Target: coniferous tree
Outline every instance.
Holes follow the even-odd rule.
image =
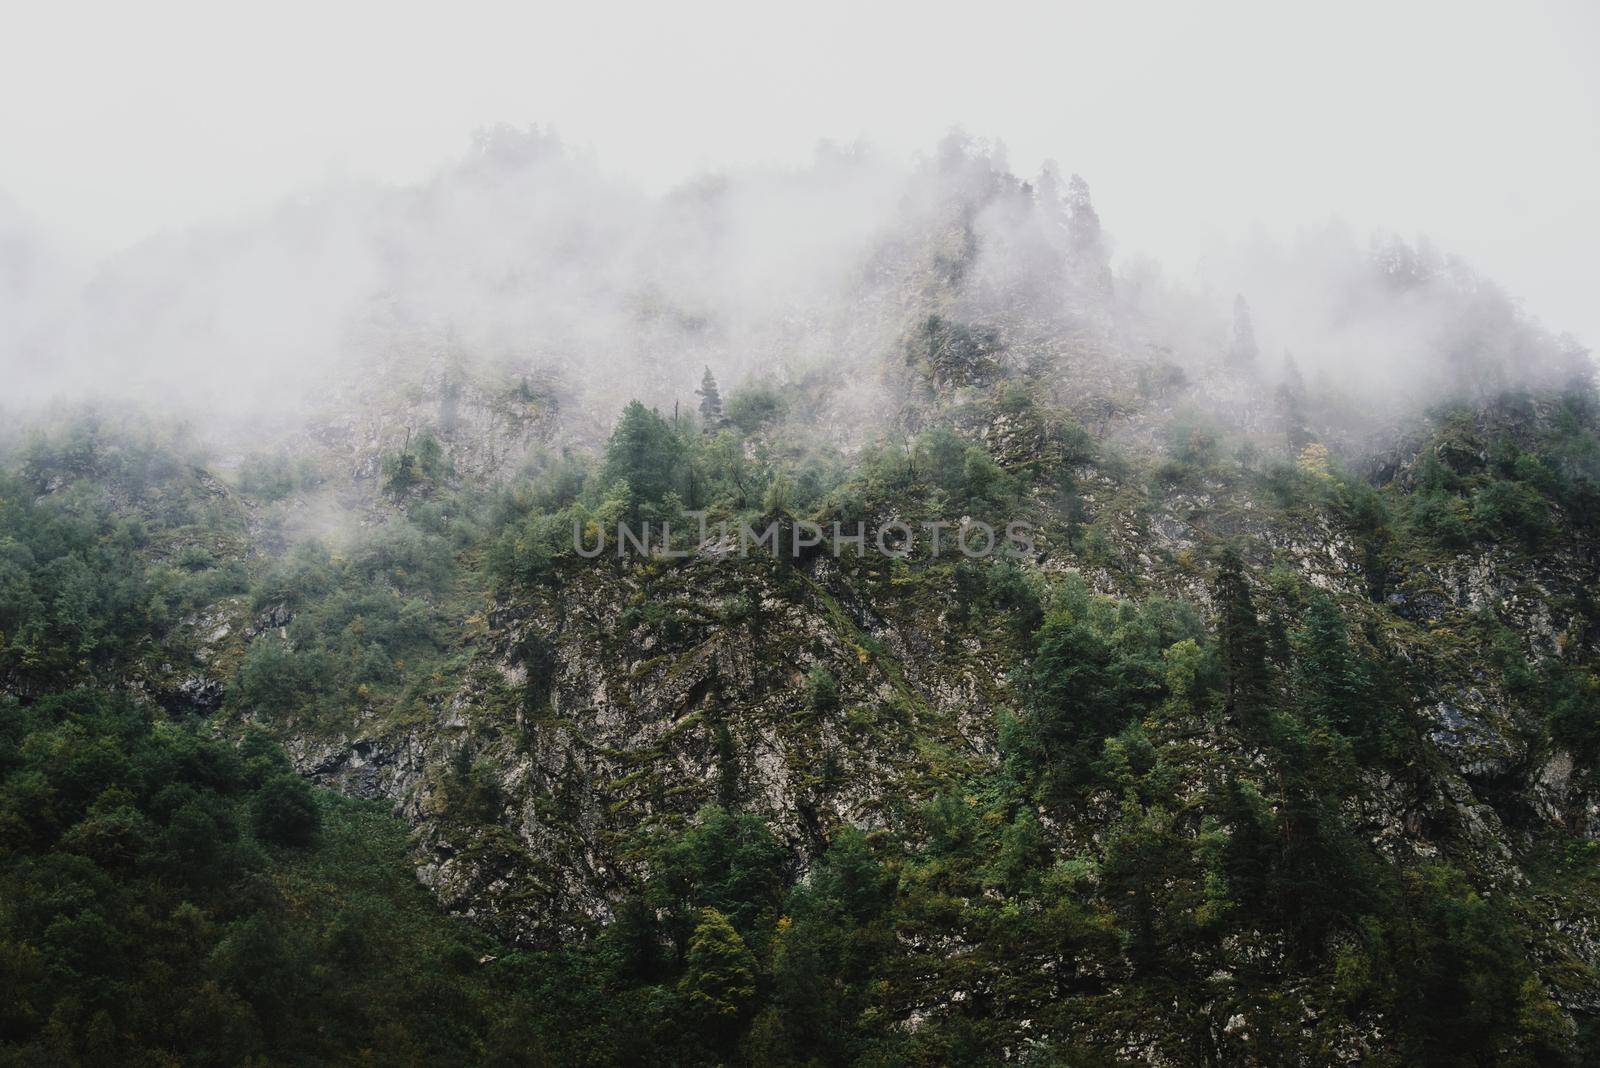
[[[1350,646],[1346,625],[1337,605],[1325,594],[1319,592],[1310,599],[1299,643],[1301,653],[1297,663],[1299,682],[1306,710],[1347,736],[1356,737],[1366,734],[1365,687],[1360,664]]]
[[[710,433],[721,428],[726,422],[723,409],[723,404],[717,383],[708,365],[704,371],[701,385],[695,394],[700,398],[699,411],[705,430]]]
[[[655,977],[663,964],[660,925],[654,909],[641,896],[634,894],[624,899],[617,912],[616,920],[608,932],[609,941],[615,960],[614,966],[620,976],[635,982],[649,982]]]
[[[1225,706],[1228,712],[1248,715],[1259,711],[1268,689],[1265,636],[1253,602],[1241,559],[1236,550],[1230,547],[1225,549],[1220,560],[1214,595],[1219,614],[1218,636],[1225,686]]]
[[[608,443],[602,473],[602,483],[608,487],[623,483],[627,485],[629,520],[635,520],[652,506],[660,506],[668,494],[677,492],[680,484],[682,453],[682,441],[659,413],[635,400],[627,406]]]
[[[1069,235],[1074,246],[1079,249],[1100,252],[1102,243],[1101,223],[1093,206],[1087,182],[1079,174],[1073,174],[1068,181],[1066,201],[1069,214]]]
[[[1073,173],[1068,182],[1066,200],[1067,216],[1068,256],[1079,284],[1090,293],[1103,297],[1109,296],[1112,284],[1108,255],[1098,215],[1092,204],[1089,187],[1081,176]]]
[[[713,1040],[737,1036],[739,1019],[756,993],[756,962],[748,947],[725,915],[713,907],[702,910],[690,942],[686,971],[679,985],[691,1010],[700,1020]]]

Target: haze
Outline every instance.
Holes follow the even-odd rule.
[[[780,13],[750,5],[513,5],[279,4],[265,10],[170,2],[132,7],[107,3],[13,4],[0,51],[0,186],[47,232],[68,235],[82,253],[103,254],[153,232],[258,206],[333,174],[411,183],[458,154],[472,128],[496,122],[552,124],[567,140],[591,147],[604,169],[662,189],[701,168],[806,159],[818,138],[867,139],[899,154],[927,148],[951,125],[1004,141],[1019,174],[1052,157],[1090,179],[1120,255],[1143,250],[1182,270],[1218,235],[1236,236],[1257,225],[1280,234],[1338,213],[1356,227],[1427,233],[1498,279],[1553,329],[1569,329],[1592,346],[1600,327],[1585,268],[1600,235],[1597,75],[1592,60],[1600,19],[1589,4],[1469,4],[1231,5],[1225,14],[1191,5],[955,5],[818,3]]]

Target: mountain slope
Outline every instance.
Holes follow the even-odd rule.
[[[1128,1063],[1580,1063],[1594,1055],[1600,997],[1595,759],[1600,740],[1596,589],[1600,414],[1587,356],[1528,322],[1463,268],[1373,251],[1326,301],[1343,318],[1328,347],[1379,337],[1408,356],[1380,382],[1267,366],[1242,298],[1229,325],[1148,278],[1113,274],[1084,184],[1025,184],[957,141],[931,160],[891,221],[849,256],[852,299],[773,300],[741,320],[716,298],[641,287],[626,297],[637,314],[601,374],[425,327],[407,306],[370,322],[361,363],[315,413],[220,453],[108,415],[43,432],[12,453],[1,497],[0,675],[13,717],[36,716],[71,687],[98,686],[223,753],[273,737],[302,777],[392,807],[411,827],[407,857],[443,909],[474,921],[481,965],[456,952],[422,1017],[466,1029],[450,1056],[604,1063]],[[7,827],[28,827],[46,743],[7,735]],[[742,193],[713,186],[670,198],[662,224],[695,235]],[[53,951],[54,904],[5,917],[18,961]],[[85,972],[48,989],[8,1041],[40,1043],[44,1019],[84,995]],[[87,808],[45,842],[10,842],[12,870],[40,850],[72,853]],[[866,531],[862,546],[804,545],[809,525]],[[707,384],[733,344],[749,345],[727,396]],[[983,523],[997,532],[995,552],[965,552]],[[750,544],[741,529],[776,532],[778,552]],[[650,542],[657,552],[620,547],[619,524]],[[271,1008],[224,976],[259,1021]],[[611,402],[633,385],[660,409]],[[368,957],[355,970],[369,982],[391,965]],[[503,998],[505,1014],[465,1008]]]

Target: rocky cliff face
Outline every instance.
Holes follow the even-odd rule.
[[[708,802],[736,803],[767,818],[805,864],[838,825],[888,826],[958,772],[994,758],[994,712],[1007,703],[1009,654],[980,635],[952,634],[944,623],[952,601],[879,596],[896,581],[871,562],[823,557],[798,566],[758,551],[748,559],[712,554],[627,568],[608,561],[572,565],[557,591],[498,606],[460,686],[433,721],[393,735],[302,741],[291,749],[303,771],[353,793],[390,798],[421,827],[419,869],[444,902],[530,942],[545,942],[610,915],[612,904],[640,875],[633,845],[645,827],[679,825]],[[467,766],[494,781],[495,803],[470,819],[443,810],[444,779]],[[835,682],[837,699],[807,698],[807,680],[823,671]]]
[[[839,826],[902,827],[920,803],[996,761],[997,718],[1020,707],[1006,609],[966,613],[951,562],[919,561],[915,572],[885,560],[824,553],[799,561],[736,553],[727,542],[703,546],[685,559],[569,559],[550,587],[499,597],[473,632],[460,676],[426,719],[396,725],[377,715],[358,716],[344,731],[292,736],[290,748],[301,771],[347,792],[388,799],[415,824],[418,871],[445,904],[521,941],[549,944],[609,918],[619,898],[644,875],[636,841],[644,828],[681,826],[708,802],[735,804],[762,815],[789,845],[800,872]],[[1274,575],[1333,594],[1425,682],[1426,749],[1410,782],[1373,774],[1354,805],[1367,837],[1395,856],[1432,856],[1440,836],[1463,836],[1498,879],[1520,880],[1513,857],[1530,820],[1600,839],[1589,771],[1542,737],[1541,709],[1520,704],[1472,650],[1471,620],[1489,613],[1518,635],[1527,656],[1593,656],[1596,631],[1577,607],[1597,579],[1591,545],[1575,530],[1538,555],[1498,545],[1405,564],[1376,597],[1361,535],[1333,506],[1285,506],[1261,496],[1260,483],[1231,468],[1164,484],[1159,429],[1185,401],[1168,399],[1111,418],[1105,437],[1134,443],[1122,459],[1071,462],[1048,426],[970,401],[968,432],[1010,466],[1056,462],[1074,503],[1040,491],[1024,507],[1036,525],[1038,572],[1080,576],[1099,594],[1136,600],[1168,595],[1210,610],[1208,553],[1223,539],[1244,539],[1266,592]],[[488,474],[498,422],[461,419],[447,441],[462,472]],[[488,784],[487,799],[466,813],[451,803],[464,779]],[[817,671],[834,679],[838,698],[813,706],[806,682]],[[1189,395],[1245,389],[1225,375],[1183,387]],[[1089,834],[1105,814],[1089,810],[1083,828],[1060,828],[1064,839]],[[1220,775],[1228,759],[1215,749],[1195,775]],[[1067,534],[1070,525],[1096,532],[1088,543]],[[1080,395],[1080,410],[1108,406]]]

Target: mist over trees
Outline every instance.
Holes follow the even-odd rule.
[[[1591,366],[1577,341],[1552,337],[1465,265],[1430,246],[1382,236],[1369,245],[1337,225],[1303,232],[1290,246],[1236,245],[1210,257],[1194,283],[1144,261],[1116,262],[1085,180],[1049,164],[1029,180],[1011,173],[1003,149],[954,132],[925,157],[906,165],[865,147],[821,146],[809,167],[708,173],[658,197],[619,184],[545,130],[497,127],[480,132],[463,158],[417,187],[327,186],[255,214],[148,239],[77,277],[53,266],[45,235],[13,226],[0,254],[9,293],[39,293],[0,342],[11,405],[62,397],[145,398],[203,421],[223,410],[222,433],[243,418],[293,424],[362,374],[413,373],[448,362],[519,368],[583,407],[613,413],[634,397],[664,408],[689,395],[710,355],[724,388],[758,378],[793,381],[824,368],[848,385],[819,417],[856,434],[894,410],[899,387],[878,373],[910,302],[933,299],[963,323],[1008,316],[1013,358],[1062,361],[1017,331],[1018,320],[1062,324],[1084,341],[1077,360],[1145,368],[1152,353],[1192,374],[1217,362],[1255,366],[1257,351],[1294,350],[1315,407],[1336,406],[1339,419],[1417,409],[1466,391],[1556,381]]]
[[[1331,1063],[1581,1065],[1600,1051],[1595,820],[1600,748],[1600,410],[1589,353],[1430,243],[1313,227],[1289,242],[1228,245],[1196,272],[1120,256],[1084,178],[1052,163],[1023,176],[1000,145],[953,133],[910,162],[825,144],[808,166],[704,173],[659,196],[627,186],[545,130],[494,127],[426,182],[397,187],[338,182],[232,220],[154,237],[73,278],[39,234],[0,217],[0,309],[25,309],[1,341],[0,660],[0,1064],[332,1063],[639,1064]],[[944,530],[943,553],[913,535],[899,550],[742,552],[729,527]],[[1033,536],[969,558],[948,545],[1016,520]]]

